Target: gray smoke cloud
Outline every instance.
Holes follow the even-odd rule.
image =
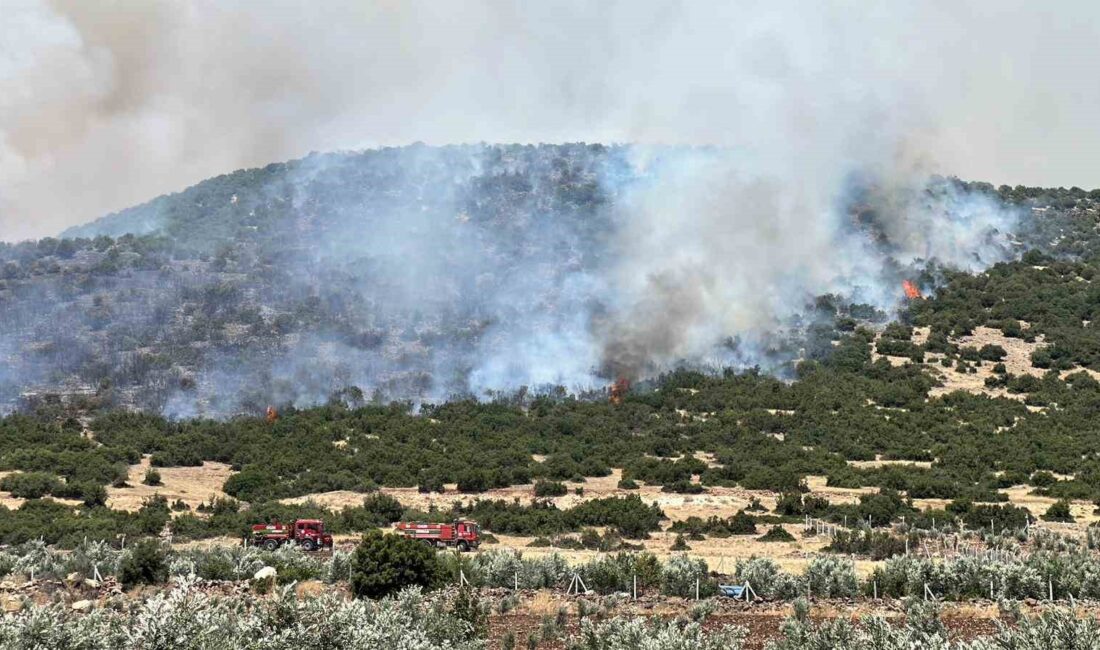
[[[1083,1],[1044,5],[1025,2],[823,3],[626,1],[597,3],[435,2],[191,2],[2,0],[0,27],[0,239],[43,236],[228,170],[296,157],[309,151],[407,143],[579,141],[715,144],[755,148],[762,159],[785,158],[795,172],[817,173],[822,159],[840,152],[861,159],[864,139],[885,139],[939,171],[993,182],[1095,186],[1100,138],[1092,113],[1099,103],[1100,5]]]
[[[603,343],[603,364],[609,374],[633,378],[687,359],[709,359],[716,367],[762,364],[762,354],[715,347],[725,337],[735,334],[759,345],[797,324],[816,296],[831,294],[892,313],[903,296],[901,280],[931,261],[974,272],[1011,257],[1018,213],[989,196],[914,174],[866,178],[874,187],[858,189],[843,177],[864,171],[864,166],[844,167],[823,161],[820,169],[785,170],[763,169],[750,159],[720,151],[667,151],[642,174],[643,181],[624,195],[607,285],[614,288],[608,318],[597,322],[596,332]],[[860,209],[873,213],[870,222],[860,222]]]

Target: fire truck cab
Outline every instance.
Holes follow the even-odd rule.
[[[319,550],[327,548],[331,549],[333,545],[333,537],[325,532],[323,521],[315,519],[299,519],[288,525],[277,522],[270,524],[257,524],[252,526],[250,542],[255,546],[262,546],[269,550],[274,550],[285,543],[296,542],[303,550],[310,551]]]

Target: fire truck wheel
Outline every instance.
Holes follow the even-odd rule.
[[[459,541],[457,545],[458,550],[462,552],[467,552],[470,548],[466,541]]]
[[[278,548],[279,544],[277,540],[273,539],[269,539],[264,542],[264,548],[269,551],[274,551]]]
[[[428,547],[433,548],[435,547],[435,543],[433,540],[429,539],[424,539],[423,541]]]
[[[315,542],[311,539],[306,539],[302,541],[302,546],[303,550],[307,551],[311,551],[315,550]]]

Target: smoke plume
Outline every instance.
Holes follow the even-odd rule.
[[[804,325],[812,297],[830,293],[890,311],[902,297],[900,280],[929,261],[976,271],[1008,256],[1016,216],[984,196],[928,180],[934,171],[996,182],[1092,185],[1100,132],[1090,127],[1100,88],[1095,82],[1100,10],[1091,2],[1054,10],[1024,2],[882,6],[863,3],[494,3],[279,3],[261,9],[249,2],[93,3],[10,0],[0,21],[0,239],[45,235],[226,171],[297,157],[311,150],[345,150],[414,142],[630,142],[602,158],[565,161],[565,171],[504,159],[491,146],[444,150],[415,147],[374,158],[368,176],[389,183],[389,191],[333,192],[333,175],[359,179],[341,156],[310,156],[273,184],[203,214],[216,221],[219,209],[263,213],[274,203],[291,206],[296,236],[310,245],[282,252],[279,283],[238,289],[271,305],[313,300],[338,314],[346,332],[311,331],[250,366],[253,355],[217,356],[196,372],[212,393],[239,397],[247,386],[265,386],[257,400],[312,402],[343,383],[421,397],[553,384],[584,390],[618,376],[643,376],[680,363],[766,367],[776,337]],[[550,199],[563,173],[577,174],[601,199],[585,222]],[[537,185],[510,192],[508,219],[493,217],[482,190],[513,173]],[[156,231],[160,218],[152,207],[122,230]],[[186,392],[167,396],[170,411],[189,414],[196,399]],[[257,382],[256,373],[292,379]]]
[[[861,142],[892,141],[944,173],[996,182],[1093,186],[1100,142],[1092,111],[1100,102],[1100,85],[1094,83],[1100,51],[1100,5],[1082,1],[1049,6],[1026,2],[846,3],[624,1],[595,3],[282,2],[262,6],[246,1],[147,2],[141,1],[5,0],[0,23],[0,240],[43,236],[228,170],[329,150],[409,143],[578,141],[712,144],[755,148],[764,158],[785,157],[801,183],[841,146],[848,156],[832,160],[838,169],[863,156]]]

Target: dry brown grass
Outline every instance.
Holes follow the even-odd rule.
[[[801,573],[829,542],[828,536],[803,537],[801,524],[787,524],[782,526],[796,538],[794,542],[761,542],[758,538],[768,530],[769,526],[759,526],[758,534],[734,536],[727,538],[708,538],[704,540],[685,540],[689,547],[688,556],[705,560],[711,570],[726,574],[733,571],[737,561],[757,557],[769,557],[786,571]],[[539,557],[557,553],[571,564],[579,564],[597,558],[605,553],[592,550],[568,550],[552,547],[529,547],[534,538],[525,536],[496,535],[500,545],[487,545],[485,549],[502,548],[520,551],[526,556]],[[652,533],[651,538],[640,542],[645,549],[663,560],[683,553],[670,550],[678,535],[667,531]],[[870,575],[877,563],[869,560],[856,560],[855,565],[860,576]]]
[[[222,487],[233,471],[228,464],[207,461],[197,467],[178,467],[156,468],[161,477],[162,486],[149,486],[142,483],[146,472],[150,467],[149,457],[145,455],[139,463],[129,467],[127,481],[131,487],[121,488],[108,487],[108,506],[114,509],[132,511],[138,510],[146,499],[158,494],[165,497],[171,502],[181,500],[193,508],[215,496],[225,497]]]
[[[932,463],[928,461],[898,460],[883,459],[880,454],[875,460],[867,461],[858,461],[850,460],[846,461],[848,465],[858,468],[877,468],[892,465],[901,465],[925,468],[930,468]]]
[[[560,508],[567,509],[592,499],[636,494],[647,503],[656,504],[673,520],[682,520],[692,516],[707,517],[714,516],[727,517],[747,506],[753,497],[758,498],[769,509],[775,506],[776,494],[768,491],[755,491],[738,488],[710,487],[704,494],[686,495],[662,492],[661,486],[641,484],[638,490],[622,490],[617,485],[623,474],[621,469],[614,469],[610,476],[589,478],[583,483],[567,483],[570,488],[583,488],[583,494],[570,493],[550,500]],[[456,502],[467,504],[476,499],[499,499],[529,504],[534,500],[533,483],[490,490],[477,495],[462,494],[455,491],[456,486],[448,484],[446,493],[421,493],[415,488],[380,488],[380,492],[394,497],[407,507],[425,511],[434,506],[440,509],[448,509]],[[313,494],[281,500],[291,504],[309,501],[332,508],[360,505],[366,494],[349,491],[334,491]]]
[[[811,494],[827,498],[832,503],[858,503],[860,495],[873,494],[878,492],[878,488],[874,487],[848,488],[843,488],[827,486],[827,477],[811,475],[806,477],[806,482]]]

